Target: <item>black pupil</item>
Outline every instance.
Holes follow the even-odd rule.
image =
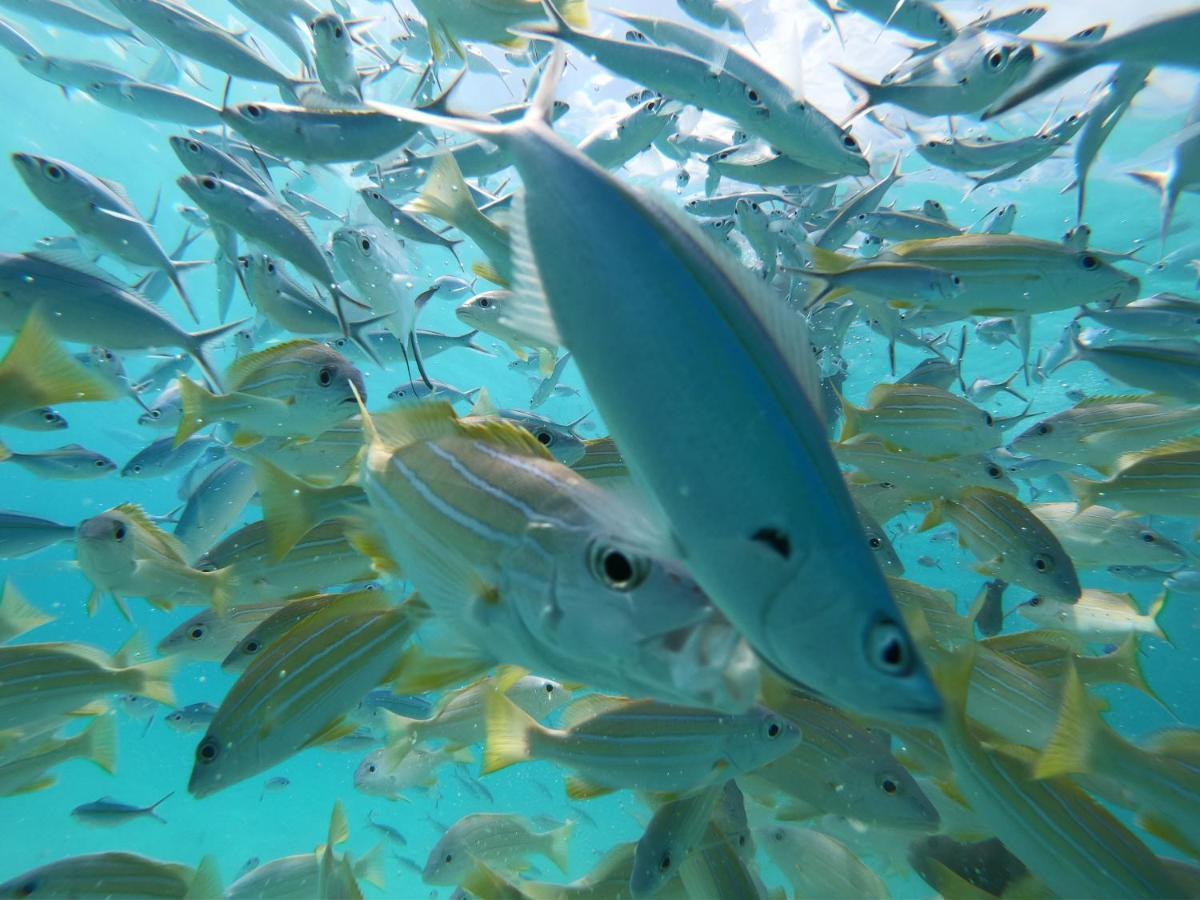
[[[194,639],[198,639],[202,637],[204,633],[203,629],[199,628],[194,628],[191,632],[191,637]]]
[[[780,727],[777,723],[772,723],[768,728],[768,735],[771,737],[776,737],[780,732]]]
[[[537,433],[536,438],[542,445],[549,446],[552,442],[552,435],[548,432],[543,431]]]
[[[545,691],[548,693],[552,693],[554,689],[553,685],[549,683],[545,685]]]
[[[617,551],[611,551],[603,558],[603,570],[607,579],[614,583],[626,583],[633,577],[633,566],[629,559],[623,554]]]
[[[890,794],[894,794],[897,789],[895,782],[889,779],[883,781],[882,786],[885,793]]]
[[[671,863],[671,858],[669,854],[665,854],[662,858],[660,865],[660,867],[663,871],[670,869]]]
[[[58,178],[61,174],[61,170],[55,166],[51,166],[48,170],[48,174],[53,178]]]
[[[217,754],[217,749],[215,743],[208,742],[200,746],[199,753],[202,759],[211,760],[215,758]]]
[[[882,541],[877,537],[871,537],[869,540],[869,546],[874,549],[877,549],[882,546]]]
[[[327,386],[332,382],[332,370],[325,368],[320,371],[319,378],[320,385]]]
[[[117,540],[122,540],[126,535],[126,530],[124,526],[118,525],[114,530],[114,535]]]
[[[452,854],[447,854],[445,857],[445,862],[447,863],[451,863],[453,858]]]
[[[247,644],[245,648],[247,653],[255,653],[259,648],[258,642],[252,641]]]
[[[1039,558],[1035,560],[1035,567],[1040,571],[1044,571],[1046,568],[1046,562],[1043,558]]]
[[[361,242],[361,246],[364,251],[369,251],[371,246],[370,240],[364,239]]]
[[[883,648],[882,658],[884,662],[891,666],[897,666],[903,661],[903,649],[899,640],[895,638],[891,638],[885,644]]]
[[[1155,536],[1149,533],[1143,534],[1143,541],[1147,543],[1153,543],[1155,540]]]
[[[484,299],[482,301],[481,299],[480,304],[479,304],[481,308],[486,308],[490,305],[488,300]]]

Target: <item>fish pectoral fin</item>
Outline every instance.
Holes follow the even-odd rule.
[[[302,745],[302,749],[315,747],[334,742],[353,733],[357,730],[357,724],[345,718],[339,718],[330,723]]]
[[[573,800],[585,800],[607,795],[614,792],[613,788],[595,784],[580,778],[573,776],[567,778],[565,783],[567,796]]]
[[[231,440],[230,445],[236,449],[247,449],[257,445],[263,441],[263,437],[252,432],[246,431],[238,431]]]
[[[988,577],[995,577],[999,575],[999,567],[1003,562],[1003,556],[998,556],[988,560],[978,562],[969,567],[975,572]]]
[[[35,793],[51,787],[58,782],[54,776],[48,776],[27,783],[7,793],[6,795],[17,795]]]
[[[95,212],[110,218],[122,221],[139,224],[144,224],[143,220],[138,217],[127,214],[119,211],[97,206],[93,208]]]

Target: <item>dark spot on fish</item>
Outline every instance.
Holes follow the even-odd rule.
[[[775,528],[769,527],[759,530],[752,535],[751,539],[764,544],[774,551],[781,557],[785,559],[790,558],[791,550],[790,540],[787,535]]]

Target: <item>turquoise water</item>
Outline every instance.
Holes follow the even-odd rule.
[[[148,728],[119,711],[118,772],[111,777],[78,759],[56,768],[57,783],[43,791],[0,799],[0,881],[68,855],[123,849],[192,866],[212,854],[227,884],[246,862],[306,852],[324,840],[331,807],[341,799],[351,824],[347,849],[358,858],[382,839],[367,823],[368,812],[403,832],[408,846],[388,846],[386,890],[363,885],[366,896],[449,896],[449,889],[428,887],[392,851],[421,866],[446,826],[469,812],[494,811],[577,821],[569,876],[580,877],[614,844],[637,839],[650,814],[630,791],[585,802],[586,821],[563,793],[561,770],[540,762],[484,777],[494,802],[481,798],[462,782],[477,777],[478,767],[445,769],[436,788],[395,803],[360,795],[352,783],[361,755],[312,749],[212,797],[196,801],[185,790],[199,734],[177,734],[164,726],[162,709]],[[182,128],[140,121],[34,78],[7,54],[0,54],[4,153],[25,152],[60,158],[123,184],[143,214],[159,204],[155,226],[164,247],[174,248],[186,226],[175,205],[189,202],[173,181],[184,172],[165,140]],[[1194,78],[1158,72],[1104,149],[1090,179],[1087,222],[1093,227],[1092,246],[1123,252],[1158,231],[1158,198],[1121,174],[1128,168],[1163,168],[1194,87]],[[1056,241],[1074,222],[1075,195],[1059,191],[1072,179],[1070,158],[1053,158],[1016,181],[986,187],[964,198],[965,180],[930,167],[907,146],[874,123],[859,123],[854,132],[869,143],[873,172],[884,174],[896,152],[905,153],[905,179],[888,196],[900,209],[937,198],[957,225],[970,225],[1001,203],[1018,203],[1017,233]],[[747,27],[765,54],[836,118],[851,106],[827,61],[876,77],[904,56],[899,40],[860,19],[844,16],[847,50],[821,29],[821,16],[798,0],[743,5]],[[137,629],[151,647],[196,609],[160,612],[135,599],[132,626],[106,601],[94,618],[84,608],[91,586],[73,566],[74,548],[64,543],[29,558],[0,561],[0,575],[13,581],[33,604],[58,618],[21,641],[82,641],[114,652]],[[1108,722],[1128,737],[1140,737],[1165,726],[1200,723],[1200,693],[1195,688],[1200,656],[1200,610],[1192,597],[1175,600],[1160,621],[1173,643],[1143,641],[1146,676],[1178,721],[1144,695],[1118,686],[1097,691],[1111,703]],[[8,463],[0,468],[0,508],[73,523],[127,501],[163,516],[177,507],[180,472],[152,482],[109,477],[84,482],[44,480]],[[167,433],[137,425],[138,406],[127,399],[64,407],[70,430],[43,435],[3,428],[0,437],[15,450],[28,453],[76,441],[123,464],[139,449]],[[982,582],[967,551],[914,530],[924,514],[916,507],[887,524],[909,579],[955,592],[964,613]],[[492,337],[479,336],[495,358],[454,350],[429,362],[431,377],[465,389],[486,386],[499,407],[526,407],[534,384],[507,366],[512,354]],[[633,87],[575,53],[559,95],[573,106],[557,131],[581,139],[605,116],[624,110],[623,97]],[[63,224],[33,199],[12,166],[0,165],[0,252],[20,252],[42,237],[69,233]],[[45,53],[104,61],[129,72],[143,73],[156,54],[146,47],[85,37],[12,16]],[[891,379],[883,339],[858,321],[846,341],[847,399],[861,404],[871,386]],[[87,829],[68,815],[74,807],[106,794],[126,803],[148,804],[173,791],[159,811],[168,824],[146,819],[112,831]],[[1070,389],[1092,394],[1125,392],[1089,365],[1075,364],[1055,373],[1031,395],[1034,414],[1065,409]],[[931,890],[903,867],[903,838],[880,832],[855,845],[898,896],[928,896]],[[464,108],[485,109],[520,99],[522,77],[494,48],[486,56],[509,69],[506,86],[494,76],[473,74],[457,99]],[[179,705],[203,701],[218,705],[233,681],[214,664],[192,662],[173,681]],[[607,434],[572,364],[562,380],[582,393],[551,398],[539,412],[563,423],[593,411],[580,433],[590,438]],[[1021,363],[1015,347],[985,348],[971,335],[965,370],[968,383],[974,378],[1004,379]],[[355,221],[370,222],[336,170],[318,169],[303,189]],[[1080,10],[1076,3],[1054,0],[1051,14],[1033,34],[1064,34],[1108,16],[1132,22],[1130,10]],[[676,165],[650,150],[620,174],[634,183],[675,196]],[[427,246],[412,254],[408,274],[418,286],[441,274],[462,274],[447,253]],[[217,325],[214,270],[208,266],[185,276],[205,328]],[[1036,129],[1057,98],[1053,93],[1005,118],[993,134]],[[372,409],[384,408],[386,392],[409,376],[362,362]],[[1178,207],[1171,251],[1198,240],[1196,198],[1185,194]],[[1085,586],[1132,592],[1144,610],[1157,595],[1158,585],[1122,582],[1101,573],[1086,573]],[[438,296],[421,316],[421,328],[458,334],[454,303]],[[1126,267],[1143,277],[1142,297],[1165,289],[1195,295],[1195,274],[1165,277]],[[1067,311],[1035,318],[1033,347],[1049,346],[1075,314]],[[1192,519],[1154,519],[1154,527],[1194,551]],[[394,74],[374,88],[380,100],[408,98],[414,78]],[[1107,71],[1101,68],[1064,92],[1063,110],[1075,109]],[[269,88],[234,82],[230,101],[277,100]],[[217,0],[189,4],[227,25],[236,20],[231,9]],[[207,91],[185,86],[219,105],[222,77],[201,66]],[[895,372],[906,372],[928,354],[900,345]],[[1016,415],[1025,404],[1004,395],[986,405],[996,415]],[[703,165],[694,159],[681,201],[703,189]],[[637,12],[679,17],[673,4],[639,2]],[[388,4],[354,3],[356,13],[388,20]],[[177,295],[168,291],[161,304],[181,324],[186,318]],[[959,22],[978,11],[976,3],[945,3]],[[768,887],[785,883],[764,856],[759,869]],[[801,73],[787,52],[800,35],[806,48]],[[204,236],[188,258],[211,258],[214,244]],[[239,288],[230,318],[253,314]],[[1141,3],[1137,16],[1170,10],[1174,3]],[[886,106],[880,116],[897,125],[911,116]],[[264,791],[264,783],[281,775],[291,782],[283,791]],[[125,363],[135,375],[149,367],[131,351]],[[556,880],[559,874],[539,858],[540,878]],[[282,60],[293,60],[269,37],[263,41]],[[1139,257],[1152,262],[1159,248],[1153,240]],[[235,357],[230,345],[215,354],[223,365]],[[468,265],[483,258],[467,244],[463,256]],[[509,176],[502,173],[486,182],[498,192]],[[261,512],[251,503],[241,521],[255,521]],[[1068,499],[1053,487],[1039,499]],[[671,323],[663,322],[662,341],[672,341]],[[313,222],[320,236],[330,224]]]

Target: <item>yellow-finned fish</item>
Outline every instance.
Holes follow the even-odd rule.
[[[196,868],[179,864],[163,862],[132,853],[112,851],[66,858],[30,870],[0,885],[0,897],[8,898],[45,897],[100,897],[131,900],[135,898],[211,898],[223,896],[215,857],[205,857]]]
[[[1078,598],[1081,588],[1071,559],[1053,533],[1014,496],[987,488],[972,487],[964,490],[956,499],[937,501],[921,526],[923,531],[947,520],[955,526],[961,544],[969,549],[980,562],[973,568],[990,577],[997,577],[1069,603]]]
[[[1091,506],[1081,510],[1073,503],[1032,504],[1028,509],[1052,531],[1070,557],[1077,570],[1102,569],[1117,565],[1175,568],[1187,562],[1189,557],[1185,550],[1161,532],[1128,513],[1101,506]]]
[[[342,355],[328,345],[308,340],[294,340],[245,356],[233,364],[227,372],[228,393],[215,394],[185,376],[179,378],[182,412],[175,440],[176,447],[199,430],[212,423],[227,422],[236,427],[234,444],[251,444],[266,436],[294,438],[317,436],[354,414],[357,395],[366,397],[362,373]]]
[[[14,757],[4,757],[0,762],[0,796],[9,796],[37,791],[50,787],[56,780],[47,774],[49,770],[68,760],[78,758],[89,760],[109,774],[116,771],[116,722],[112,715],[102,715],[79,734],[69,738],[49,738],[37,741],[23,741]]]
[[[999,446],[1003,441],[1002,431],[992,415],[960,397],[939,388],[927,385],[881,384],[870,390],[867,408],[857,408],[843,399],[844,424],[841,439],[843,443],[861,433],[875,434],[892,446],[928,457],[958,456],[984,453]]]
[[[529,820],[516,815],[479,813],[464,816],[452,825],[430,851],[423,875],[425,883],[436,885],[452,885],[460,883],[475,862],[505,871],[523,868],[529,855],[539,854],[548,859],[565,874],[569,869],[569,842],[574,829],[574,822],[545,831],[535,830]]]
[[[1158,621],[1166,609],[1168,593],[1164,591],[1144,616],[1132,595],[1112,592],[1093,588],[1085,588],[1076,602],[1065,603],[1053,598],[1039,595],[1021,604],[1017,609],[1022,616],[1041,627],[1066,632],[1082,643],[1099,643],[1122,640],[1132,634],[1146,635],[1170,642]]]
[[[550,760],[577,773],[567,781],[568,795],[576,799],[628,788],[668,792],[690,790],[733,775],[750,772],[788,752],[802,740],[799,727],[762,706],[736,716],[672,706],[652,701],[622,701],[595,695],[576,701],[575,715],[581,720],[560,731],[542,726],[499,693],[487,699],[487,734],[482,772],[486,774],[527,760]]]
[[[0,729],[14,728],[71,712],[95,700],[117,693],[130,693],[149,698],[165,705],[174,706],[174,698],[169,680],[176,663],[167,659],[127,666],[95,647],[76,643],[41,643],[0,646]]]
[[[1151,515],[1192,516],[1200,514],[1200,438],[1188,438],[1121,457],[1113,475],[1105,481],[1095,481],[1080,477],[1066,476],[1069,486],[1076,497],[1081,511],[1099,504],[1116,506],[1133,512]]]
[[[856,486],[875,486],[874,491],[885,490],[904,501],[917,502],[947,498],[952,499],[971,486],[991,488],[1016,496],[1017,487],[1000,464],[983,454],[976,454],[935,459],[910,452],[902,452],[878,435],[859,434],[847,440],[833,445],[837,460],[857,470],[848,477],[853,491]],[[887,508],[894,509],[898,501],[889,499]],[[882,522],[891,517],[878,514]]]
[[[188,555],[179,541],[153,524],[139,506],[127,503],[82,521],[76,529],[76,553],[80,568],[94,587],[88,601],[89,614],[94,614],[104,593],[112,596],[128,620],[129,615],[124,598],[141,597],[161,607],[170,608],[174,603],[197,604],[211,603],[216,609],[223,609],[230,596],[229,571],[218,569],[206,571],[187,564]]]
[[[54,621],[56,617],[46,614],[29,603],[11,580],[5,580],[0,598],[0,644],[5,643],[30,631]]]
[[[395,562],[439,616],[476,645],[485,669],[499,661],[624,694],[740,711],[751,705],[759,677],[748,646],[670,555],[667,537],[635,507],[607,494],[554,459],[530,433],[506,421],[458,419],[447,403],[409,406],[366,420],[368,448],[360,476],[375,521],[381,524]]]
[[[221,704],[197,750],[188,789],[194,796],[205,797],[262,771],[304,749],[344,735],[355,727],[344,722],[345,716],[371,688],[396,676],[408,640],[426,614],[424,605],[416,601],[381,610],[377,608],[377,598],[367,594],[367,608],[361,609],[363,594],[349,594],[303,619],[267,648],[247,667]]]

